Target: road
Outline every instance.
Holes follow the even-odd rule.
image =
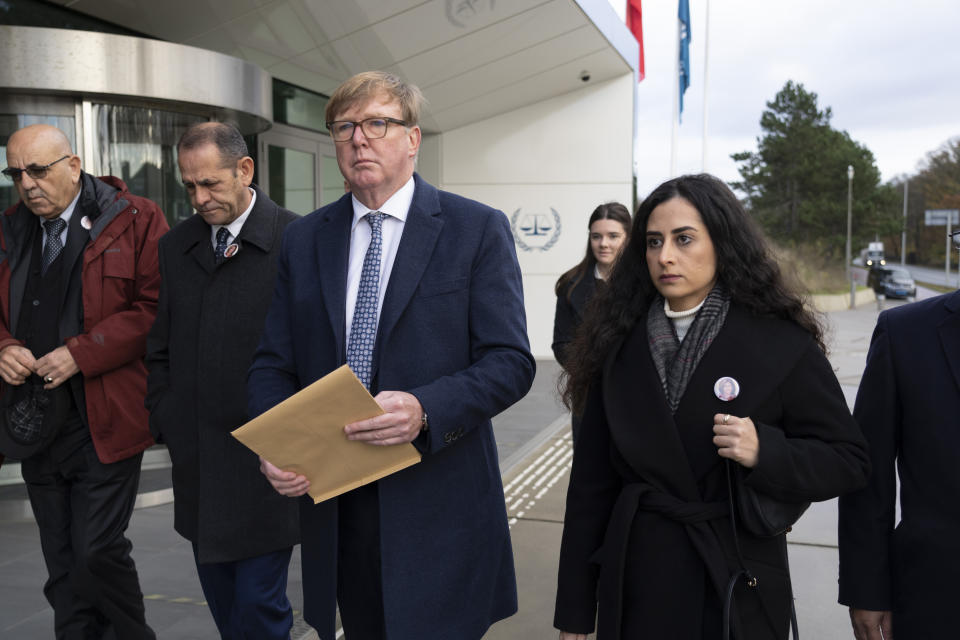
[[[942,286],[946,286],[960,288],[960,276],[957,272],[957,266],[956,261],[952,261],[950,278],[948,278],[943,267],[939,269],[928,267],[924,267],[913,265],[906,265],[907,269],[911,272],[914,280]],[[952,257],[956,258],[956,254]]]
[[[945,272],[941,270],[913,265],[907,265],[906,267],[915,281],[934,285],[955,287],[960,288],[957,283],[958,276],[955,274],[951,274],[949,285],[944,284],[947,280]],[[868,271],[865,267],[853,266],[854,278],[858,285],[867,286]],[[935,296],[941,293],[918,284],[916,300],[923,299]],[[889,266],[900,266],[898,263]]]

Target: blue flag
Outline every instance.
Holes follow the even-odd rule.
[[[683,102],[683,96],[690,83],[690,71],[689,44],[691,40],[690,17],[688,0],[679,0],[679,8],[678,12],[679,24],[679,58],[678,62],[679,82],[679,109],[678,118],[682,120]]]

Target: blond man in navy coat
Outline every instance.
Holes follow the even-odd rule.
[[[347,639],[356,640],[447,638],[479,639],[493,622],[515,613],[517,605],[513,559],[491,418],[527,394],[536,366],[528,348],[520,273],[511,232],[503,212],[434,188],[413,172],[420,141],[419,90],[386,73],[370,72],[350,78],[333,94],[327,108],[328,125],[334,138],[339,167],[350,188],[350,194],[290,225],[284,237],[277,284],[264,335],[248,379],[252,415],[261,413],[351,359],[353,330],[359,319],[368,327],[371,306],[377,309],[372,355],[358,370],[386,414],[345,426],[346,437],[380,447],[413,443],[423,455],[421,463],[316,506],[305,496],[300,503],[305,618],[324,640],[334,640],[335,607],[338,603]],[[306,479],[263,462],[263,470],[276,489],[287,496],[301,495],[308,489]],[[380,246],[379,272],[368,271],[380,298],[364,307],[364,263],[375,246]]]

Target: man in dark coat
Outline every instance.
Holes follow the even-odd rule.
[[[17,454],[36,520],[49,577],[43,590],[54,611],[55,638],[155,638],[146,621],[136,567],[130,555],[131,543],[124,535],[136,500],[142,451],[153,444],[143,403],[147,375],[142,361],[147,333],[155,317],[160,277],[157,264],[157,241],[169,228],[157,204],[129,193],[124,182],[112,177],[95,178],[81,171],[81,162],[62,131],[47,125],[32,125],[16,131],[7,142],[7,168],[2,172],[12,179],[22,200],[3,214],[0,256],[0,371],[5,395],[24,385],[42,386],[53,401],[68,407],[53,439],[37,452]]]
[[[172,459],[176,531],[192,542],[200,581],[218,629],[224,638],[268,640],[289,638],[293,612],[286,595],[287,573],[292,547],[299,539],[296,502],[277,494],[258,470],[258,457],[229,434],[247,421],[245,378],[261,332],[274,283],[277,256],[284,227],[298,216],[278,206],[251,183],[254,166],[241,133],[230,124],[202,123],[187,129],[178,145],[178,160],[182,179],[197,213],[174,228],[160,243],[160,310],[147,342],[149,376],[147,402],[151,429],[158,440],[166,443]]]
[[[334,639],[335,606],[338,602],[346,636],[352,640],[479,639],[493,622],[515,613],[517,606],[513,559],[491,419],[529,391],[535,369],[526,334],[520,269],[506,215],[482,204],[433,188],[413,172],[421,135],[419,124],[420,90],[389,74],[373,72],[351,77],[332,94],[326,113],[340,168],[352,193],[290,225],[285,235],[274,296],[248,382],[252,414],[260,414],[347,362],[386,412],[381,416],[344,426],[347,438],[377,447],[413,443],[422,454],[422,462],[315,506],[308,497],[300,498],[305,618],[324,640]],[[309,488],[305,478],[263,462],[264,471],[279,492],[300,496]]]
[[[957,637],[956,607],[960,597],[960,555],[956,546],[960,536],[960,291],[882,312],[874,332],[853,414],[868,439],[874,472],[867,487],[861,491],[839,498],[840,603],[848,605],[856,639],[869,640],[894,637],[898,640]],[[899,475],[901,518],[896,524],[897,477]]]

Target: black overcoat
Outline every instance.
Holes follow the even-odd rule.
[[[156,438],[167,445],[173,464],[175,530],[197,545],[200,563],[233,561],[259,555],[297,544],[299,536],[297,501],[279,495],[260,472],[258,457],[229,434],[247,421],[246,375],[260,338],[275,279],[277,259],[284,227],[299,216],[276,205],[256,186],[256,202],[237,239],[240,251],[218,266],[214,260],[210,227],[198,214],[180,223],[160,240],[160,268],[162,280],[158,316],[147,340],[148,390],[146,403],[150,413],[150,428]]]
[[[574,286],[568,285],[558,293],[555,311],[552,348],[555,357],[562,366],[565,361],[566,351],[575,334],[576,330],[581,322],[586,305],[593,296],[597,285],[597,281],[591,268]]]
[[[874,333],[853,413],[868,439],[874,472],[866,489],[841,498],[839,512],[840,574],[840,603],[874,611],[892,611],[894,636],[899,640],[957,637],[956,607],[960,597],[960,425],[960,291],[882,312]],[[896,522],[897,479],[899,474],[900,522]]]
[[[599,599],[598,640],[641,637],[687,640],[721,637],[720,603],[727,580],[739,567],[729,514],[725,467],[712,441],[713,415],[720,413],[751,417],[757,426],[760,445],[758,464],[745,476],[748,485],[784,501],[824,500],[864,485],[869,468],[865,442],[848,409],[830,365],[809,334],[790,322],[755,317],[732,304],[724,325],[692,375],[675,416],[670,413],[649,349],[644,316],[608,358],[600,382],[591,391],[573,461],[561,552],[555,625],[562,630],[585,633],[593,629]],[[749,589],[741,579],[735,589],[733,616],[737,640],[786,638],[791,600],[785,536],[758,539],[739,528],[740,547],[746,567],[758,578],[758,587]],[[714,383],[722,376],[734,377],[740,384],[740,396],[726,403],[714,396]]]

